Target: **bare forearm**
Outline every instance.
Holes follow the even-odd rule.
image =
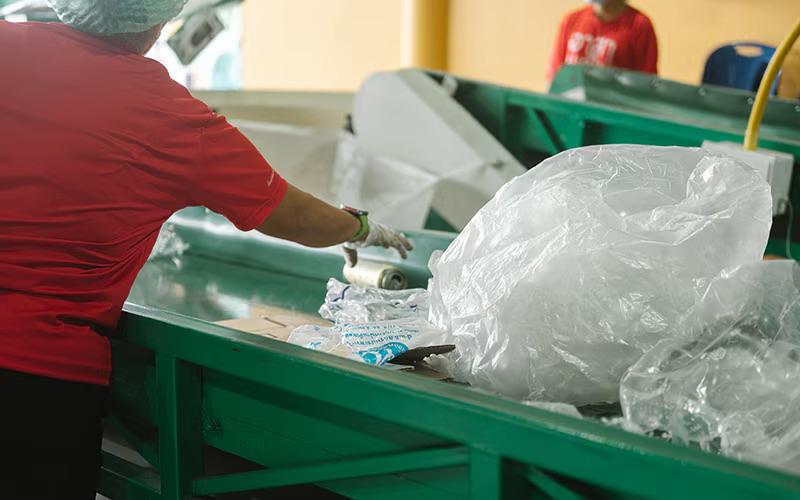
[[[336,245],[350,240],[359,231],[360,223],[355,217],[320,200],[290,185],[283,201],[270,216],[258,229],[262,233],[272,236],[296,242],[309,247],[326,247]]]

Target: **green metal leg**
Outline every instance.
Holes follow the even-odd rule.
[[[473,448],[470,454],[470,465],[471,497],[476,500],[520,499],[529,497],[529,488],[526,481],[518,472],[514,464],[493,453]]]
[[[450,467],[465,464],[467,460],[466,450],[459,447],[417,451],[351,459],[345,459],[293,467],[289,467],[196,479],[194,489],[195,493],[205,495],[281,487],[286,486],[317,483],[334,480],[363,477],[420,470]]]
[[[103,453],[103,465],[100,484],[98,490],[105,496],[114,500],[157,500],[161,497],[159,491],[159,476],[152,470],[139,467],[111,454]]]
[[[199,368],[170,356],[158,355],[156,359],[156,372],[159,401],[159,413],[161,425],[159,429],[159,448],[161,483],[161,494],[163,499],[180,500],[191,498],[192,479],[202,475],[203,469],[201,414],[201,384]]]
[[[542,492],[550,498],[561,500],[580,500],[584,497],[572,492],[568,487],[564,486],[537,468],[532,467],[527,476],[528,480]]]
[[[529,117],[534,127],[547,144],[548,148],[548,153],[552,155],[558,154],[566,149],[564,145],[547,117],[542,111],[528,108]]]

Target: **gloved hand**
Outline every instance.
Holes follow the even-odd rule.
[[[400,255],[403,259],[407,258],[408,252],[414,248],[410,241],[401,233],[397,232],[382,224],[371,221],[369,223],[369,230],[365,238],[359,241],[345,243],[343,247],[345,255],[345,260],[348,266],[352,267],[356,265],[358,261],[358,249],[373,246],[381,246],[385,248],[393,248],[398,251]]]

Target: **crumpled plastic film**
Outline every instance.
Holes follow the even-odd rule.
[[[303,325],[294,330],[288,339],[289,343],[315,350],[337,354],[373,365],[383,365],[411,349],[441,344],[444,332],[420,318],[405,318],[395,320],[377,321],[365,323],[337,323],[331,329],[312,325]]]
[[[327,328],[314,325],[303,325],[294,330],[288,339],[290,343],[311,349],[336,354],[370,364],[382,365],[412,349],[442,344],[445,332],[429,323],[426,318],[429,312],[429,293],[422,289],[391,291],[342,283],[333,278],[328,281],[326,299],[319,312],[322,317],[335,322],[334,326]]]
[[[771,225],[771,199],[769,186],[754,170],[732,158],[692,148],[616,145],[579,148],[556,155],[505,185],[475,217],[442,255],[431,258],[431,322],[451,333],[456,349],[445,367],[455,379],[518,399],[545,400],[581,405],[619,400],[619,381],[627,369],[663,337],[677,334],[670,328],[695,301],[697,292],[724,268],[762,258]]]
[[[800,269],[794,261],[771,261],[748,264],[723,273],[713,281],[702,298],[679,325],[689,338],[664,339],[634,364],[622,382],[620,391],[623,411],[630,428],[644,432],[658,431],[667,432],[673,440],[692,444],[736,458],[756,462],[800,473],[800,289]]]
[[[408,318],[417,318],[426,319],[429,312],[430,297],[427,290],[415,289],[392,291],[375,288],[367,288],[341,282],[332,278],[328,281],[325,302],[321,307],[319,313],[323,318],[336,322],[361,323]]]

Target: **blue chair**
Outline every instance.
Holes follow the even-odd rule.
[[[775,51],[775,47],[749,42],[738,42],[717,48],[710,55],[705,65],[702,81],[704,83],[737,88],[756,92],[769,62]],[[776,94],[778,86],[778,78],[770,91],[772,95]]]

